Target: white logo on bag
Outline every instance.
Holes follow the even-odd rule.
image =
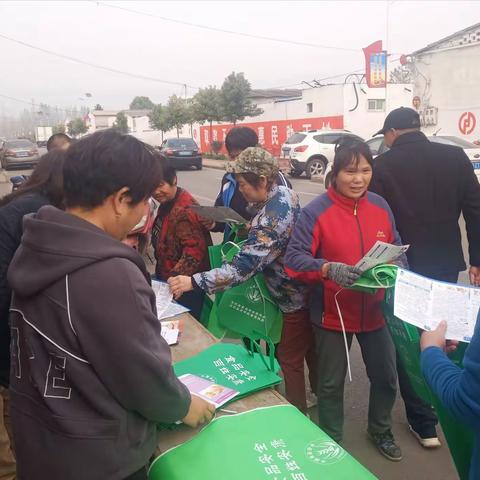
[[[247,299],[253,303],[256,303],[260,301],[262,296],[260,291],[254,284],[247,289],[246,294]]]
[[[346,451],[341,447],[333,441],[325,440],[327,441],[321,441],[317,440],[309,443],[306,448],[306,454],[308,459],[315,463],[325,465],[334,464],[342,460],[346,455]]]

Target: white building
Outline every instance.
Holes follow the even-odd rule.
[[[154,130],[150,127],[149,116],[150,110],[94,110],[89,116],[88,121],[89,133],[110,128],[112,128],[116,120],[117,114],[121,112],[125,113],[130,134],[151,145],[158,146],[161,144],[162,134],[160,131]],[[185,126],[181,132],[181,136],[186,136],[191,137],[190,126]],[[176,137],[176,130],[172,130],[164,134],[164,138]]]
[[[421,115],[426,133],[430,134],[439,130],[442,134],[456,135],[471,141],[480,139],[480,22],[472,26],[447,37],[411,54],[408,63],[414,85],[415,103]]]
[[[248,126],[256,130],[259,137],[259,143],[276,155],[280,155],[281,146],[294,131],[304,131],[314,129],[347,129],[366,139],[381,128],[386,112],[398,107],[412,105],[413,89],[412,84],[388,84],[386,88],[369,88],[363,80],[359,82],[322,86],[289,92],[292,96],[286,96],[282,90],[261,91],[259,95],[255,90],[253,97],[263,112],[260,116],[245,119],[237,124]],[[200,144],[203,151],[210,150],[210,141],[224,141],[226,134],[233,124],[219,123],[214,125],[211,133],[208,125],[200,126]],[[194,137],[198,140],[196,127]]]

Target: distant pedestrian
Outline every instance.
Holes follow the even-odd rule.
[[[473,285],[480,286],[480,187],[472,165],[462,148],[429,141],[420,130],[420,117],[414,109],[401,107],[392,111],[387,115],[383,128],[375,134],[383,134],[385,143],[391,149],[376,158],[370,190],[384,197],[392,209],[403,242],[410,245],[407,255],[410,269],[415,272],[437,280],[456,283],[460,272],[466,268],[462,247],[459,221],[460,213],[464,216],[469,246],[470,280]],[[397,361],[400,389],[405,404],[407,418],[412,432],[423,447],[432,448],[440,446],[435,427],[438,421],[431,407],[418,397],[412,387],[401,361]]]

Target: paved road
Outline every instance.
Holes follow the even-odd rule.
[[[344,446],[348,451],[382,480],[423,480],[427,479],[444,480],[453,480],[458,478],[443,438],[444,445],[441,449],[433,451],[426,451],[422,449],[408,431],[407,425],[401,400],[397,399],[394,411],[394,424],[393,431],[396,438],[403,451],[404,459],[398,463],[389,462],[381,456],[367,439],[366,434],[369,386],[357,342],[354,342],[351,352],[353,383],[346,382],[345,389],[345,423]],[[187,189],[203,204],[209,205],[213,203],[218,191],[223,172],[219,170],[205,168],[201,171],[185,171],[179,172],[179,185]],[[294,188],[298,193],[303,207],[324,190],[323,185],[311,182],[305,179],[293,179],[292,183]],[[1,182],[1,174],[5,172],[0,172],[0,196],[9,190],[9,185]],[[9,177],[16,174],[29,173],[28,171],[11,171],[6,173]],[[315,408],[311,408],[312,419],[316,416]],[[214,241],[219,241],[222,237],[218,233]]]

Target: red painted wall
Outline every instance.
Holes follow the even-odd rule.
[[[241,123],[236,126],[246,126],[253,129],[257,132],[259,139],[259,143],[267,150],[274,155],[279,156],[281,152],[281,147],[288,137],[294,133],[294,132],[325,128],[340,129],[344,128],[343,115],[337,116],[272,121]],[[221,124],[212,127],[212,139],[210,139],[210,127],[206,125],[200,127],[200,143],[202,152],[207,152],[211,150],[210,146],[210,142],[216,140],[224,142],[226,134],[235,125],[231,124]],[[225,154],[225,148],[221,149]]]

